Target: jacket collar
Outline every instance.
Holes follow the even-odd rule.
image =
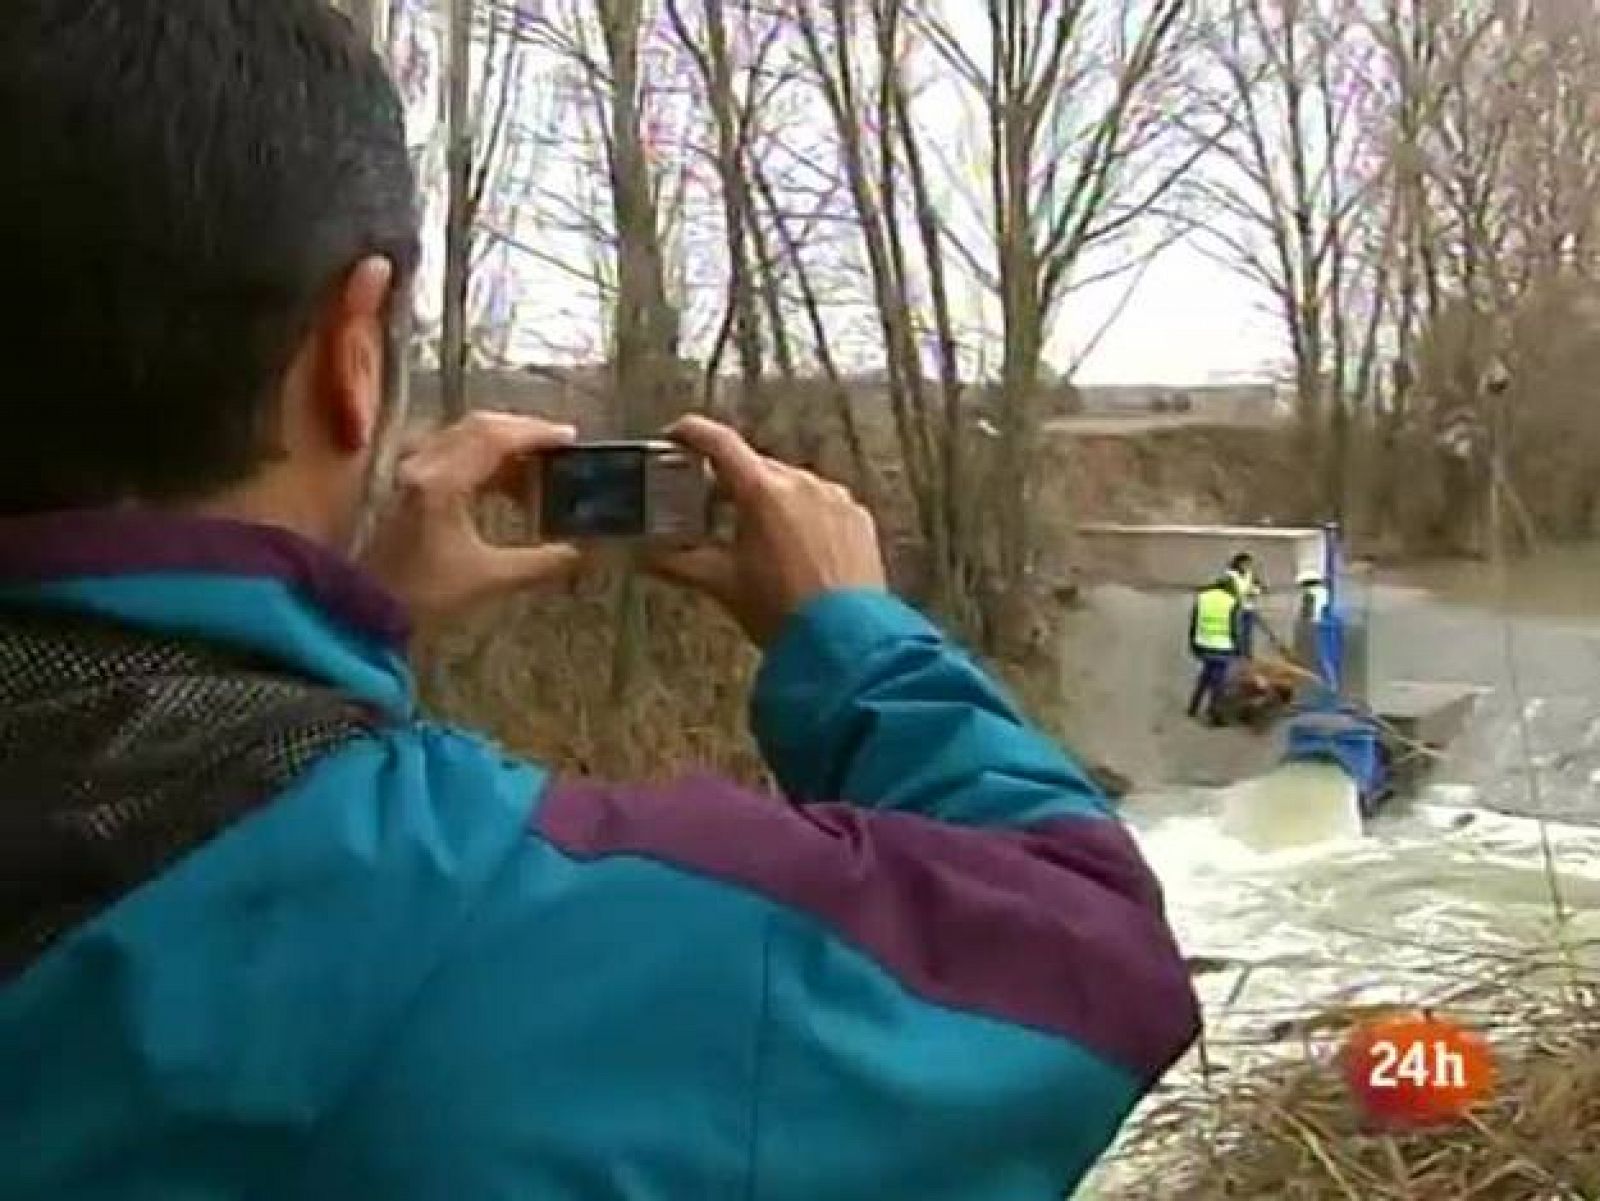
[[[0,521],[0,600],[79,609],[160,633],[196,638],[254,652],[391,710],[410,711],[411,679],[402,657],[410,626],[402,606],[348,560],[304,538],[277,527],[135,509],[57,512]]]

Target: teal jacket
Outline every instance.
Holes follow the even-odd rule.
[[[753,727],[785,800],[705,777],[651,789],[560,778],[416,711],[400,615],[354,568],[279,531],[220,522],[101,512],[0,522],[0,637],[14,613],[83,614],[157,640],[221,649],[359,704],[371,725],[308,762],[276,791],[144,878],[115,883],[0,980],[0,1194],[12,1201],[252,1198],[771,1201],[1045,1201],[1071,1191],[1139,1099],[1197,1036],[1197,1006],[1154,881],[1129,837],[1075,763],[1026,721],[986,674],[917,613],[882,594],[830,594],[795,616],[767,654],[753,696]],[[0,692],[0,750],[21,770],[34,752],[4,741],[5,722],[72,710],[73,680]],[[154,719],[124,712],[70,759],[82,777]],[[0,765],[0,812],[17,821],[57,802]],[[14,934],[31,916],[28,889],[4,894],[0,933]],[[128,691],[130,667],[104,686]]]

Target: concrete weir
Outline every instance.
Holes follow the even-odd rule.
[[[1471,718],[1481,690],[1465,685],[1445,682],[1389,681],[1377,689],[1369,703],[1384,725],[1385,738],[1390,743],[1392,788],[1399,794],[1411,793],[1420,785],[1432,765],[1431,758],[1447,749],[1465,730]]]
[[[1462,733],[1471,716],[1474,703],[1480,691],[1472,686],[1447,682],[1389,681],[1376,690],[1371,702],[1374,709],[1405,739],[1433,748],[1445,747]]]
[[[1319,625],[1296,617],[1297,578],[1307,570],[1323,575],[1330,560],[1330,529],[1232,526],[1097,524],[1080,527],[1082,563],[1091,578],[1153,592],[1197,589],[1219,576],[1232,556],[1245,551],[1255,557],[1258,577],[1270,588],[1261,609],[1261,625],[1274,652],[1295,661],[1309,673],[1288,718],[1278,767],[1231,791],[1225,825],[1243,842],[1276,847],[1307,844],[1360,834],[1362,819],[1393,798],[1417,792],[1437,754],[1461,734],[1471,715],[1476,690],[1451,683],[1386,679],[1371,670],[1367,606],[1338,600],[1360,576],[1348,564],[1337,568],[1336,602]],[[1311,673],[1326,673],[1331,686],[1319,684]],[[1290,645],[1286,647],[1272,631],[1275,624]],[[1340,662],[1324,662],[1336,646]]]
[[[1256,559],[1260,576],[1277,589],[1291,587],[1301,570],[1321,570],[1324,561],[1325,531],[1316,528],[1171,525],[1089,524],[1078,527],[1086,569],[1094,577],[1146,588],[1196,588],[1215,578],[1235,553],[1248,552]]]

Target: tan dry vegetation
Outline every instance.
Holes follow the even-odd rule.
[[[592,573],[562,592],[516,599],[425,643],[418,656],[423,692],[429,707],[452,719],[486,731],[510,748],[562,772],[610,778],[664,779],[695,771],[716,771],[753,784],[765,775],[747,730],[745,708],[756,655],[726,618],[701,600],[652,583],[646,586],[643,607],[649,630],[641,665],[618,696],[610,687],[615,645],[614,573]]]
[[[1195,425],[1128,435],[1057,436],[1047,447],[1052,470],[1063,483],[1062,509],[1080,521],[1179,522],[1238,524],[1279,524],[1291,522],[1307,507],[1308,478],[1290,454],[1291,431],[1275,427],[1219,426]]]
[[[1139,1183],[1117,1193],[1129,1201],[1403,1201],[1592,1201],[1600,1196],[1600,979],[1589,977],[1543,995],[1533,995],[1518,979],[1486,969],[1464,1010],[1436,1012],[1464,1021],[1488,1036],[1495,1055],[1496,1087],[1492,1099],[1455,1126],[1400,1132],[1379,1131],[1362,1122],[1336,1064],[1341,1036],[1366,1012],[1328,1011],[1288,1022],[1303,1038],[1296,1053],[1241,1059],[1233,1071],[1198,1072],[1158,1101],[1138,1129],[1127,1154]]]
[[[759,656],[732,621],[710,602],[643,576],[619,556],[593,565],[560,589],[514,598],[447,629],[422,636],[416,649],[417,672],[424,704],[439,716],[488,733],[508,748],[561,772],[613,779],[666,779],[708,770],[754,785],[768,780],[747,725],[747,704]],[[1040,632],[1031,651],[995,668],[1025,708],[1048,728],[1059,728],[1059,663],[1049,637]],[[639,652],[619,689],[613,686],[619,642],[616,596],[623,574],[632,574],[641,592]],[[521,516],[501,511],[490,515],[488,525],[497,540],[512,542],[527,537]],[[891,561],[892,575],[913,594],[916,565],[904,553]]]
[[[613,779],[668,779],[702,771],[713,771],[750,784],[768,782],[747,724],[747,703],[759,656],[731,622],[708,602],[652,581],[643,581],[646,636],[640,661],[619,694],[611,689],[612,664],[617,645],[614,597],[618,568],[591,572],[559,592],[516,599],[422,641],[416,657],[424,704],[439,716],[488,733],[508,748],[561,772]],[[999,673],[1025,708],[1049,728],[1060,725],[1054,663],[1041,657],[1037,662],[999,665]]]

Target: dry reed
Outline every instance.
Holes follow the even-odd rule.
[[[1145,1112],[1120,1156],[1110,1196],[1133,1201],[1158,1197],[1168,1201],[1587,1201],[1600,1198],[1600,976],[1573,973],[1566,955],[1546,957],[1551,973],[1511,969],[1501,960],[1481,964],[1477,978],[1453,991],[1459,1002],[1436,1013],[1461,1020],[1488,1037],[1495,1054],[1496,1082],[1493,1098],[1456,1125],[1408,1131],[1385,1131],[1366,1124],[1349,1094],[1336,1058],[1343,1038],[1372,1008],[1324,1011],[1279,1024],[1276,1047],[1207,1046],[1194,1069],[1174,1079]]]

